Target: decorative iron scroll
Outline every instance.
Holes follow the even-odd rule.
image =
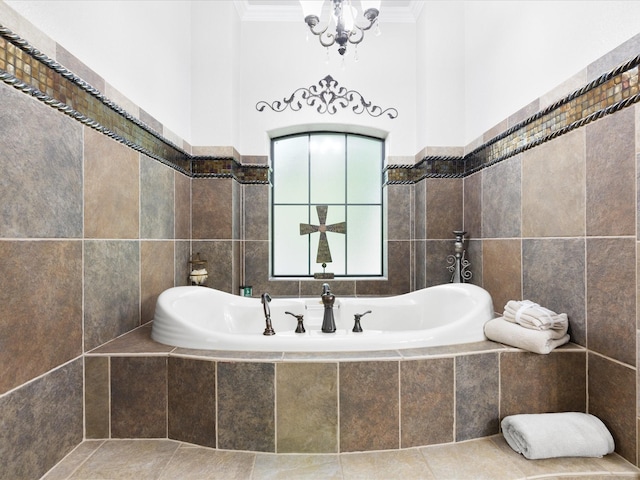
[[[338,86],[338,82],[330,74],[318,81],[318,86],[313,85],[308,88],[297,88],[287,99],[273,101],[270,105],[267,101],[261,101],[256,104],[256,109],[262,113],[267,106],[276,112],[281,112],[289,108],[294,111],[300,111],[305,104],[316,109],[321,114],[328,113],[332,115],[337,113],[339,107],[346,108],[353,104],[351,110],[357,114],[367,113],[371,116],[378,117],[385,114],[391,119],[397,118],[399,112],[394,108],[383,109],[379,106],[373,105],[368,101],[357,91]]]

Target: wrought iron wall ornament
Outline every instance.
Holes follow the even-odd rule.
[[[394,108],[383,109],[366,100],[359,92],[339,86],[337,81],[330,74],[319,81],[317,86],[313,85],[307,88],[301,87],[297,89],[287,98],[269,103],[265,101],[259,101],[256,105],[256,109],[261,112],[267,107],[276,112],[281,112],[289,108],[294,111],[300,111],[305,104],[310,107],[314,107],[321,114],[328,113],[332,115],[338,112],[338,108],[347,108],[351,105],[351,110],[357,114],[367,113],[371,116],[378,117],[385,114],[391,119],[397,118],[399,112]]]

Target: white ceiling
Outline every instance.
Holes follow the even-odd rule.
[[[298,0],[233,0],[242,21],[301,21],[302,9]],[[422,8],[424,1],[414,0],[382,0],[380,8],[380,22],[415,22]],[[353,0],[354,6],[359,6],[359,0]],[[331,0],[325,1],[325,9],[327,5]]]

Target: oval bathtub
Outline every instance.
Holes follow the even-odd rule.
[[[484,323],[494,317],[492,299],[487,291],[475,285],[455,283],[439,285],[401,295],[388,297],[336,297],[334,308],[336,333],[321,333],[324,310],[320,297],[296,298],[274,298],[270,303],[271,319],[276,335],[264,336],[265,318],[260,298],[243,297],[200,286],[188,286],[169,288],[158,297],[151,335],[155,341],[172,346],[196,349],[238,351],[317,352],[390,350],[475,342],[485,340],[483,331]],[[284,311],[304,315],[305,333],[294,333],[298,321]],[[362,333],[353,333],[354,314],[372,310],[361,319]]]

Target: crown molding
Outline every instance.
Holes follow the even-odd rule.
[[[254,22],[302,22],[302,9],[300,5],[297,1],[279,2],[274,2],[271,4],[253,4],[246,0],[233,0],[234,5],[241,21]],[[387,23],[415,23],[421,12],[424,2],[419,0],[411,0],[407,6],[393,6],[391,3],[383,5],[380,12],[380,20],[382,24]],[[325,9],[329,8],[325,2]]]

